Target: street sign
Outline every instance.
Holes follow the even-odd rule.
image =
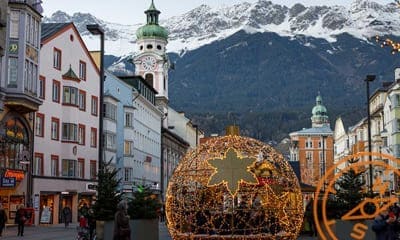
[[[97,185],[93,183],[87,183],[86,186],[86,190],[89,191],[97,191]]]
[[[15,187],[16,183],[16,178],[14,177],[1,177],[0,184],[1,187]]]

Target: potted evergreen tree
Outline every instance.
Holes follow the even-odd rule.
[[[159,236],[159,229],[158,220],[161,207],[161,202],[159,199],[158,195],[153,192],[149,187],[138,186],[137,191],[133,192],[133,197],[129,200],[128,205],[128,214],[131,219],[131,239],[140,240],[158,240]]]
[[[118,170],[111,167],[111,160],[103,165],[103,169],[99,171],[98,175],[97,198],[95,204],[92,206],[94,211],[94,215],[96,220],[96,235],[98,240],[107,240],[113,238],[114,216],[117,210],[117,205],[122,199],[122,195],[118,191],[118,186],[120,181],[117,177]]]

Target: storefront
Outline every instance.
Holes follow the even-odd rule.
[[[31,140],[31,131],[28,123],[22,115],[14,112],[9,112],[0,123],[0,201],[7,214],[8,219],[7,223],[14,223],[15,219],[16,208],[22,205],[25,207],[30,204],[30,199],[26,199],[30,191],[28,170],[30,166],[31,150],[32,148],[30,138]]]

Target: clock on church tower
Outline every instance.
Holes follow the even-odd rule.
[[[153,0],[152,1],[150,7],[145,12],[147,18],[147,24],[139,28],[136,33],[137,39],[138,54],[134,56],[135,72],[136,75],[141,75],[146,81],[150,85],[158,92],[156,97],[167,103],[168,101],[168,72],[170,64],[166,52],[166,48],[168,36],[167,30],[158,24],[160,11],[155,8]]]

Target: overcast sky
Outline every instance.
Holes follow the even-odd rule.
[[[103,20],[116,23],[129,24],[141,23],[145,22],[144,10],[145,10],[150,6],[151,0],[114,0],[110,1],[102,0],[42,0],[43,2],[44,16],[49,16],[56,11],[60,10],[70,14],[77,12],[90,13]],[[217,6],[230,5],[241,2],[245,2],[245,0],[154,0],[156,8],[161,11],[160,19],[163,19],[184,13],[202,4],[206,4],[215,7]],[[300,2],[307,6],[312,5],[341,5],[348,6],[355,0],[272,0],[273,3],[289,6],[289,7],[298,2]],[[384,4],[395,1],[386,0],[374,0],[377,2]],[[247,0],[247,2],[255,2],[258,0]]]

